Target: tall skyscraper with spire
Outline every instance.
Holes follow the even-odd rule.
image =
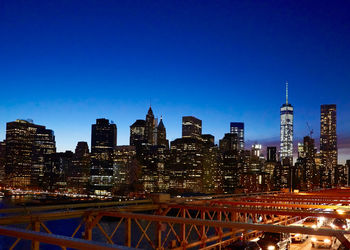
[[[288,102],[288,82],[286,82],[286,103],[281,106],[280,111],[280,157],[282,161],[287,158],[289,158],[291,164],[293,160],[293,127],[294,109],[292,105]]]
[[[145,133],[145,137],[147,141],[150,145],[155,145],[155,139],[156,141],[155,134],[155,130],[157,123],[154,117],[154,115],[151,107],[150,105],[148,112],[146,116]]]

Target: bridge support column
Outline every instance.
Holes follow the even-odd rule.
[[[130,247],[131,247],[131,218],[125,218],[125,246]]]
[[[92,223],[93,217],[92,217],[88,215],[85,219],[85,224],[84,239],[88,240],[92,240]]]
[[[216,233],[219,237],[217,243],[219,243],[220,244],[219,246],[220,246],[219,249],[221,249],[221,245],[220,243],[221,243],[222,240],[223,230],[220,226],[218,229],[217,227],[217,231]],[[218,221],[222,221],[222,213],[223,212],[219,211],[217,213],[217,219]]]
[[[184,223],[182,224],[181,225],[181,247],[184,249],[186,249],[187,242],[186,239],[186,224]],[[186,212],[185,208],[182,208],[181,214],[182,218],[186,219]]]
[[[39,221],[35,221],[33,222],[32,223],[32,230],[36,232],[40,232],[40,223]],[[32,241],[31,248],[33,250],[39,250],[40,244],[40,242],[38,241]]]
[[[159,222],[157,224],[157,229],[156,242],[157,240],[156,244],[157,248],[155,249],[160,250],[164,249],[162,247],[162,224],[163,223]]]
[[[206,237],[206,228],[204,224],[200,229],[201,237],[202,244],[200,245],[202,249],[203,248],[206,246],[207,235]],[[201,219],[204,220],[205,220],[205,216],[206,218],[205,214],[206,214],[205,210],[202,210],[201,213]]]

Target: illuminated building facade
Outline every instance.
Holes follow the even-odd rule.
[[[286,84],[286,103],[281,106],[280,111],[280,157],[281,161],[288,160],[292,165],[293,161],[293,128],[294,110],[293,106],[289,103],[288,102],[288,81]]]
[[[114,193],[121,195],[127,194],[129,190],[135,191],[137,188],[138,183],[137,183],[140,176],[138,176],[138,172],[140,172],[136,163],[135,162],[136,150],[134,146],[117,146],[114,152],[113,163],[116,169],[115,184],[115,188]]]
[[[1,141],[0,144],[0,183],[4,183],[5,179],[5,172],[6,156],[6,143],[3,141]]]
[[[145,132],[146,128],[146,124],[145,120],[136,120],[130,127],[130,144],[131,146],[135,146],[140,145],[146,142]]]
[[[298,188],[302,190],[309,190],[314,188],[318,188],[319,182],[319,174],[316,169],[316,156],[317,150],[315,146],[315,140],[309,136],[305,136],[303,142],[298,144],[298,153],[299,151],[298,159],[296,163],[296,170],[299,175],[299,184]]]
[[[244,123],[240,122],[231,122],[230,125],[230,133],[233,134],[237,134],[238,142],[238,150],[244,150],[245,145],[244,138]]]
[[[46,156],[45,166],[44,179],[42,183],[42,188],[49,191],[54,192],[52,191],[66,192],[68,187],[67,178],[69,174],[73,167],[73,152],[69,151],[65,151],[67,152],[54,153]]]
[[[196,118],[197,117],[189,116],[183,116],[182,119],[182,137],[185,138],[195,138],[200,139],[202,134],[202,122],[201,120]]]
[[[275,147],[267,147],[267,162],[276,162],[277,160],[277,148]]]
[[[10,186],[23,187],[40,188],[39,187],[43,181],[45,164],[45,156],[56,152],[54,131],[48,129],[44,126],[34,124],[32,121],[16,120],[16,121],[7,123],[6,130],[6,152],[5,156],[6,164],[5,171]]]
[[[69,192],[82,193],[87,193],[90,175],[91,157],[89,152],[89,148],[87,142],[81,141],[77,143],[77,145],[72,160],[72,168],[68,170],[67,179],[67,188]]]
[[[237,151],[239,147],[239,143],[237,134],[233,133],[226,133],[223,138],[219,142],[219,147],[222,152],[235,151]]]
[[[252,157],[253,156],[260,158],[261,154],[262,146],[261,144],[253,144],[251,150]]]
[[[113,152],[113,150],[117,143],[117,128],[115,124],[109,122],[109,120],[107,119],[101,118],[103,119],[97,119],[95,124],[92,125],[91,140],[91,151],[92,153],[107,152]]]
[[[165,131],[164,124],[160,125],[159,132],[162,134],[158,137],[158,126],[157,128],[158,122],[156,118],[155,118],[151,107],[149,107],[149,109],[146,115],[146,119],[144,120],[140,119],[135,121],[130,127],[130,145],[132,146],[136,146],[138,147],[143,145],[150,146],[157,145],[157,142],[158,138],[161,140],[161,143],[165,144],[164,139]]]
[[[90,190],[93,194],[98,195],[107,195],[111,194],[114,183],[114,177],[115,173],[113,165],[113,155],[117,140],[117,129],[115,124],[111,123],[106,119],[97,119],[95,124],[92,125],[91,140],[91,146],[92,144],[91,153],[91,167],[90,186]]]
[[[322,177],[321,181],[323,185],[329,186],[333,182],[332,178],[332,174],[333,170],[337,165],[338,152],[337,147],[336,121],[336,106],[334,103],[329,105],[321,105],[321,117],[320,140],[320,153],[321,155]]]

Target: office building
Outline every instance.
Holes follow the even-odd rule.
[[[141,145],[146,142],[145,132],[146,128],[146,124],[145,120],[136,120],[130,127],[130,145],[132,146],[136,146]]]
[[[260,158],[261,154],[262,146],[261,144],[253,144],[251,150],[251,155],[252,157],[256,157]]]
[[[321,117],[320,140],[320,150],[322,171],[321,172],[322,176],[321,180],[323,185],[329,186],[333,182],[332,178],[332,174],[331,174],[333,170],[337,165],[338,152],[337,147],[336,119],[336,104],[331,104],[329,105],[321,105]]]
[[[157,145],[159,146],[163,146],[168,149],[169,147],[169,142],[166,138],[166,129],[163,122],[162,117],[161,117],[160,121],[157,127]]]
[[[147,112],[145,123],[145,139],[146,139],[148,144],[151,145],[156,145],[156,141],[157,137],[156,138],[157,129],[156,131],[157,122],[155,118],[151,107],[149,107],[148,114]]]
[[[44,126],[34,124],[32,121],[20,120],[15,120],[17,121],[7,123],[6,130],[6,151],[5,156],[6,164],[5,168],[8,184],[15,187],[25,187],[38,188],[40,187],[44,177],[45,156],[56,152],[54,131],[48,129]]]
[[[201,120],[196,118],[197,117],[189,116],[186,116],[182,117],[182,137],[185,138],[194,138],[201,139],[202,131],[202,122]]]
[[[277,148],[275,147],[267,147],[267,161],[270,162],[276,162],[277,160]]]
[[[91,158],[87,142],[81,141],[77,144],[74,154],[72,158],[72,167],[68,170],[67,177],[67,186],[69,192],[82,193],[88,193],[88,186],[90,175]]]
[[[110,123],[108,119],[107,119],[101,118],[103,119],[97,119],[95,124],[92,125],[91,138],[91,152],[93,153],[112,152],[115,147],[117,143],[117,129],[116,125],[112,122]]]
[[[219,145],[220,151],[225,152],[233,151],[237,151],[239,146],[239,143],[237,134],[233,133],[234,134],[228,133],[226,133],[223,138],[224,139],[219,140]]]
[[[244,150],[245,145],[244,144],[244,123],[240,122],[231,122],[230,125],[230,133],[233,134],[237,134],[238,142],[238,150]]]

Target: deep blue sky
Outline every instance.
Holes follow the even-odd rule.
[[[59,0],[31,1],[2,0],[0,4],[0,81],[1,85],[0,112],[0,139],[4,139],[6,122],[21,118],[29,118],[55,131],[58,150],[74,149],[78,140],[90,141],[91,125],[98,118],[104,117],[114,121],[118,128],[118,145],[129,144],[129,127],[135,120],[144,118],[151,98],[155,116],[162,115],[170,141],[181,136],[181,116],[193,115],[203,120],[203,133],[212,133],[218,141],[227,132],[231,121],[244,121],[246,125],[246,139],[263,143],[275,141],[279,138],[279,109],[284,100],[284,82],[288,79],[290,88],[290,102],[295,106],[295,138],[301,138],[308,133],[306,122],[310,123],[315,132],[315,137],[319,137],[320,104],[335,103],[338,108],[338,131],[340,147],[344,152],[350,133],[350,1],[331,1],[327,0],[289,1],[188,1],[113,1],[109,0],[83,1]]]

